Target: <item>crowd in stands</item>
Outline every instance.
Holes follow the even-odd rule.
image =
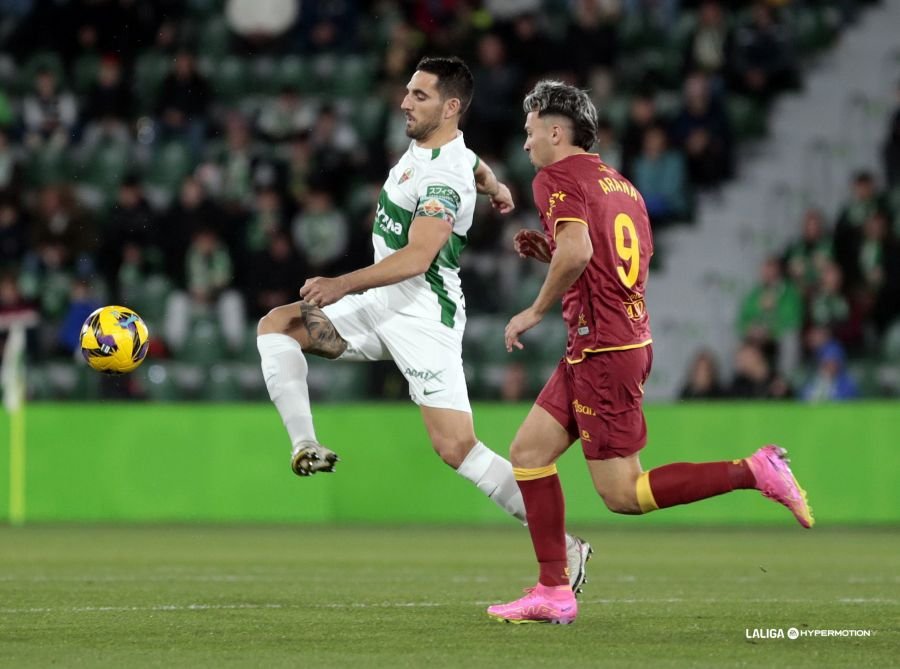
[[[643,193],[656,229],[691,220],[695,192],[715,188],[735,174],[736,142],[763,133],[766,104],[782,91],[799,86],[803,54],[828,45],[844,22],[852,21],[860,3],[690,0],[446,0],[436,3],[383,0],[331,3],[281,1],[282,25],[249,29],[257,3],[240,0],[58,0],[21,0],[2,4],[0,15],[0,314],[36,310],[41,319],[29,336],[29,356],[36,362],[71,359],[83,317],[100,304],[124,303],[138,310],[152,327],[152,359],[194,362],[252,359],[254,322],[270,308],[293,300],[305,277],[343,272],[371,262],[370,232],[376,196],[388,169],[409,144],[398,109],[409,75],[422,54],[460,54],[473,69],[477,92],[464,124],[467,142],[510,183],[519,208],[504,220],[481,201],[462,269],[471,314],[507,315],[532,294],[539,275],[511,253],[510,231],[535,223],[530,204],[531,167],[523,151],[521,98],[537,79],[552,75],[589,89],[603,115],[597,147],[605,161],[624,172]],[[766,264],[764,283],[746,309],[742,327],[772,338],[824,320],[843,348],[868,342],[865,324],[884,329],[893,312],[877,288],[886,281],[890,219],[862,193],[835,228],[833,247],[812,211],[802,241],[784,260]],[[520,368],[509,368],[473,394],[513,398],[530,391]],[[888,177],[897,180],[900,133],[896,117],[885,153]],[[763,361],[744,355],[749,380],[776,354],[764,347]],[[834,264],[818,262],[818,247]],[[125,392],[146,393],[137,383]]]

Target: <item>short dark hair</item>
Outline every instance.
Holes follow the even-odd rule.
[[[442,100],[456,97],[460,100],[460,114],[465,113],[472,99],[474,87],[474,80],[471,72],[465,62],[461,58],[454,57],[423,57],[416,66],[416,70],[433,74],[437,76],[437,88]]]
[[[595,106],[586,92],[582,90],[559,81],[544,80],[537,83],[523,101],[524,112],[537,112],[538,116],[559,115],[572,121],[573,131],[572,143],[586,151],[590,150],[596,139],[598,124],[598,116]]]

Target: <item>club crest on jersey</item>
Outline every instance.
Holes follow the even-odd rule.
[[[630,320],[639,321],[645,316],[646,310],[644,297],[637,293],[632,293],[629,297],[629,299],[623,302],[627,314]]]
[[[414,167],[409,167],[404,170],[397,184],[402,184],[410,179],[414,174]]]
[[[567,196],[566,192],[559,191],[551,194],[548,203],[548,208],[546,212],[545,217],[549,219],[554,209],[557,204],[564,201]]]

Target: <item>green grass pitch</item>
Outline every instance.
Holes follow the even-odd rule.
[[[251,526],[164,526],[118,527],[42,526],[0,530],[0,667],[426,667],[716,667],[886,667],[900,664],[900,535],[895,528],[850,529],[820,528],[661,529],[635,526],[577,528],[596,546],[579,618],[573,626],[511,625],[490,621],[483,611],[489,603],[511,599],[537,575],[524,528]],[[872,629],[870,637],[747,639],[747,629]]]

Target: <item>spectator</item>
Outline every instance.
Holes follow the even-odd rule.
[[[512,21],[512,28],[510,37],[505,40],[509,53],[510,61],[517,64],[526,79],[526,87],[532,86],[538,76],[559,69],[559,64],[555,62],[554,57],[557,51],[546,32],[544,23],[538,13],[528,12],[515,17]],[[595,42],[594,47],[597,52],[601,50]],[[567,53],[567,61],[573,54]]]
[[[206,80],[197,70],[193,54],[185,49],[180,49],[175,55],[173,68],[161,84],[157,99],[159,100],[157,111],[163,141],[174,139],[186,142],[195,157],[200,155],[206,134],[206,117],[210,100],[210,90]]]
[[[615,65],[618,55],[618,42],[616,25],[620,18],[619,6],[615,3],[604,2],[600,0],[573,0],[572,19],[568,26],[565,38],[565,65],[569,67],[575,78],[581,77],[595,67],[611,68]]]
[[[700,400],[719,399],[727,396],[727,391],[721,385],[717,359],[712,351],[704,349],[695,356],[688,371],[688,378],[680,390],[679,397],[683,400]]]
[[[832,332],[838,333],[843,332],[846,338],[852,330],[850,305],[843,293],[843,276],[839,266],[835,262],[826,261],[822,268],[819,282],[811,292],[809,304],[809,321],[812,326],[828,328]]]
[[[22,113],[25,130],[25,143],[30,149],[34,150],[46,147],[57,149],[65,148],[71,142],[78,120],[78,106],[75,98],[70,92],[59,90],[57,76],[53,70],[45,68],[37,71],[34,83],[35,92],[23,98]]]
[[[781,359],[783,368],[789,372],[793,370],[799,350],[799,342],[797,338],[802,321],[803,312],[802,301],[799,293],[793,284],[783,279],[779,259],[771,256],[762,265],[760,280],[742,300],[739,314],[738,333],[742,338],[762,347],[771,360]]]
[[[820,345],[817,351],[817,366],[814,374],[804,386],[801,392],[802,399],[807,402],[842,401],[855,399],[859,397],[859,390],[856,383],[847,371],[845,364],[845,354],[843,349],[837,341],[831,339]]]
[[[597,130],[597,150],[603,162],[618,171],[621,171],[623,155],[622,147],[616,136],[615,131],[609,120],[605,118],[601,118],[598,123]]]
[[[775,94],[795,85],[797,81],[797,67],[791,43],[785,27],[776,20],[773,9],[764,2],[758,1],[752,5],[750,23],[737,29],[735,37],[734,62],[737,89],[749,95],[760,98],[769,99]]]
[[[283,141],[296,134],[311,128],[316,117],[315,110],[311,104],[303,99],[297,89],[292,86],[284,86],[275,99],[266,102],[260,111],[257,121],[257,127],[260,134],[267,140],[271,142],[278,142]]]
[[[177,351],[183,349],[195,315],[214,310],[217,315],[220,330],[229,349],[234,352],[241,349],[246,330],[243,300],[233,285],[233,264],[227,248],[216,232],[210,227],[199,229],[195,234],[186,255],[186,272],[187,294],[179,291],[170,295],[165,326],[166,339],[172,349]]]
[[[72,354],[80,349],[80,334],[84,322],[91,313],[103,305],[97,296],[95,287],[87,279],[80,279],[72,282],[68,304],[62,317],[58,332],[58,338],[57,342],[58,350],[63,355]]]
[[[250,318],[258,319],[274,308],[295,300],[297,291],[308,274],[300,257],[295,251],[287,234],[281,228],[275,228],[266,238],[267,246],[252,256],[251,267],[247,281],[247,304]]]
[[[722,91],[725,81],[729,75],[731,55],[733,51],[733,36],[721,3],[717,0],[705,0],[700,5],[697,15],[697,24],[687,41],[684,57],[685,72],[702,71],[711,78],[714,92]]]
[[[733,150],[729,119],[719,99],[713,97],[708,76],[699,72],[689,75],[684,84],[682,108],[672,124],[673,140],[685,153],[689,178],[692,184],[703,187],[716,185],[733,174]]]
[[[361,145],[354,129],[338,112],[333,105],[325,105],[321,109],[312,129],[310,139],[319,183],[337,199],[346,195],[347,180],[346,176],[351,170],[361,167],[365,160]]]
[[[33,243],[39,247],[45,244],[61,243],[66,250],[66,255],[76,262],[80,273],[88,273],[93,267],[93,256],[98,240],[98,235],[91,216],[78,205],[73,189],[68,185],[51,185],[43,188],[39,193],[32,217],[33,223]]]
[[[891,233],[887,215],[880,211],[873,212],[863,225],[862,236],[855,265],[856,274],[851,282],[856,299],[866,317],[872,321],[879,333],[884,331],[898,311],[896,299],[900,277],[900,248]]]
[[[99,122],[104,119],[114,119],[121,123],[131,118],[133,101],[130,88],[123,82],[121,64],[118,58],[112,55],[108,55],[101,58],[97,81],[91,89],[87,96],[84,116],[90,121]]]
[[[117,279],[126,244],[134,244],[141,248],[146,258],[158,268],[163,267],[163,258],[160,235],[160,224],[158,218],[145,199],[142,187],[136,175],[128,175],[119,187],[116,201],[110,213],[107,223],[101,260],[102,270],[114,293],[117,294]]]
[[[737,399],[787,399],[791,397],[791,390],[789,384],[777,373],[773,370],[767,357],[759,346],[751,343],[743,343],[735,356],[735,373],[728,393],[730,397]]]
[[[182,183],[177,200],[162,222],[162,245],[166,259],[166,272],[178,285],[183,285],[185,280],[185,256],[191,241],[199,230],[212,227],[221,235],[226,236],[224,216],[218,206],[207,197],[204,187],[198,178],[189,175]]]
[[[10,145],[7,132],[0,126],[0,195],[7,194],[17,197],[22,188],[22,171],[19,159],[15,152],[14,147]]]
[[[653,126],[665,126],[664,121],[657,112],[654,94],[647,89],[636,93],[631,97],[628,119],[626,123],[622,141],[623,159],[623,174],[633,180],[633,169],[634,163],[643,151],[646,132]]]
[[[801,237],[789,246],[784,257],[784,262],[789,276],[804,296],[808,296],[817,287],[824,268],[832,259],[832,242],[830,237],[827,233],[825,220],[821,210],[811,207],[804,214]]]
[[[886,183],[889,189],[896,189],[900,188],[900,85],[898,85],[896,94],[898,106],[894,111],[891,117],[887,137],[883,149],[883,157]]]
[[[469,110],[470,117],[466,127],[468,140],[485,152],[500,156],[504,153],[508,136],[507,129],[513,124],[520,122],[518,109],[522,76],[517,66],[508,61],[505,46],[499,35],[489,32],[479,39],[477,50],[477,62],[472,72],[476,90],[487,94],[475,95]]]
[[[343,212],[334,205],[333,199],[329,192],[323,189],[314,189],[309,192],[306,207],[294,220],[291,227],[291,232],[295,247],[307,260],[311,276],[323,275],[329,276],[351,268],[346,268],[346,253],[350,245],[351,237],[350,226]]]
[[[844,204],[838,217],[834,233],[834,257],[840,265],[848,282],[852,284],[859,274],[858,263],[864,223],[874,212],[886,210],[886,204],[883,198],[878,192],[874,176],[869,171],[860,171],[854,175],[851,185],[851,196]]]
[[[23,259],[28,248],[27,223],[23,218],[21,210],[11,195],[7,195],[0,198],[0,271],[6,271],[17,267]]]
[[[665,132],[661,126],[653,126],[646,131],[643,152],[634,164],[634,184],[643,196],[652,223],[656,226],[683,219],[688,213],[688,201],[686,176],[684,160],[681,154],[669,148]]]

